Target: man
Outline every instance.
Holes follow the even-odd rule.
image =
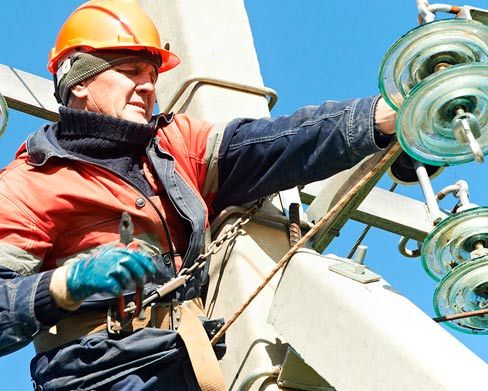
[[[54,75],[56,94],[60,102],[61,121],[34,132],[20,149],[15,160],[0,175],[0,353],[7,354],[34,340],[37,354],[30,365],[36,389],[51,390],[93,389],[112,390],[199,389],[200,378],[192,362],[192,348],[188,346],[181,330],[177,333],[167,322],[168,312],[198,297],[207,277],[205,269],[199,271],[184,285],[159,300],[159,305],[146,308],[147,321],[133,319],[122,312],[121,294],[131,298],[143,285],[146,295],[175,276],[182,267],[190,267],[203,249],[205,231],[212,216],[228,205],[241,204],[280,190],[327,177],[352,166],[368,155],[387,145],[394,130],[394,114],[380,98],[374,97],[344,102],[328,102],[320,106],[301,109],[291,116],[274,119],[237,119],[224,126],[218,126],[178,114],[153,116],[157,75],[178,65],[179,58],[161,46],[155,26],[134,0],[95,0],[80,6],[66,21],[51,52],[48,67]],[[120,244],[119,222],[123,212],[128,212],[134,226],[134,236]],[[249,160],[258,163],[251,174],[247,169]],[[206,330],[216,327],[215,322],[204,320]]]

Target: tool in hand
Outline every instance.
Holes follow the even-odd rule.
[[[129,212],[123,212],[119,225],[120,243],[126,247],[132,247],[137,246],[133,241],[133,233],[134,227]],[[136,286],[135,302],[135,306],[134,313],[137,313],[138,319],[143,320],[145,319],[145,315],[143,305],[144,287],[141,283]],[[118,298],[118,306],[117,311],[119,318],[123,320],[128,314],[124,311],[125,307],[124,295],[120,295]]]

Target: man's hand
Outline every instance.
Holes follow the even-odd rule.
[[[134,282],[138,285],[143,285],[147,276],[153,275],[156,270],[151,260],[140,252],[121,247],[109,247],[101,250],[95,254],[70,266],[64,266],[59,268],[54,272],[50,287],[51,294],[59,307],[69,310],[74,310],[78,308],[82,300],[95,293],[102,292],[107,292],[116,296],[120,294]]]
[[[394,134],[395,132],[396,112],[385,102],[383,98],[380,98],[377,103],[375,111],[375,123],[378,128],[382,134],[387,135]]]

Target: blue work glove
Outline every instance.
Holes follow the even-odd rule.
[[[145,277],[154,275],[156,269],[151,259],[147,257],[140,252],[123,247],[107,247],[86,259],[77,262],[68,270],[66,283],[69,294],[74,301],[81,301],[95,293],[106,292],[116,295],[121,294],[123,290],[127,288],[135,282],[138,285],[143,285],[147,278]]]

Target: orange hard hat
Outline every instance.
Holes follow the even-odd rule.
[[[131,50],[145,50],[160,56],[162,61],[159,69],[160,73],[168,70],[179,64],[180,60],[175,54],[162,47],[158,32],[153,22],[140,6],[136,0],[92,0],[83,4],[72,13],[61,28],[56,39],[55,47],[51,49],[49,56],[48,70],[55,75],[60,60],[74,50],[81,50],[85,51],[118,49]]]

